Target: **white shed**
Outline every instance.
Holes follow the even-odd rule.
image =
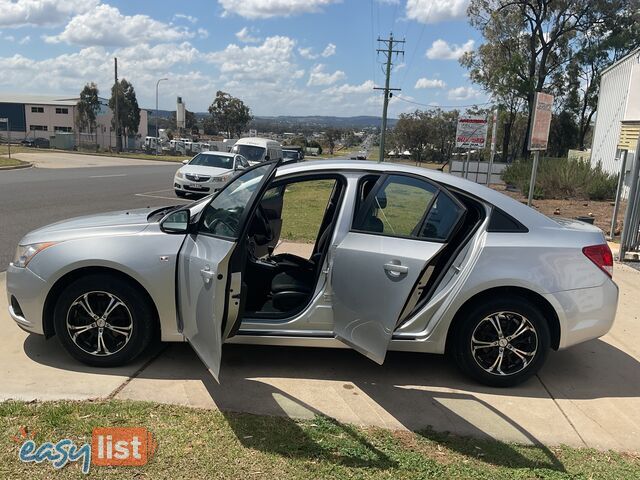
[[[591,164],[595,165],[600,162],[604,170],[615,174],[619,173],[621,163],[618,145],[620,144],[621,122],[630,123],[640,122],[640,47],[604,70],[601,79],[596,121],[591,152]],[[629,151],[626,170],[630,170],[633,153]]]

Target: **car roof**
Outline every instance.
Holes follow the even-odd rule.
[[[265,146],[270,144],[274,144],[281,145],[277,141],[270,139],[259,137],[245,137],[238,140],[234,145],[250,145]]]
[[[557,227],[556,223],[544,215],[512,198],[486,186],[438,170],[388,162],[380,162],[356,160],[315,160],[281,165],[276,173],[277,177],[295,173],[329,171],[350,171],[378,173],[396,173],[417,175],[467,193],[499,208],[523,223],[528,227]]]

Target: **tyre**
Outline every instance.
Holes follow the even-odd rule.
[[[88,365],[102,367],[113,367],[127,364],[143,352],[148,346],[153,336],[155,325],[153,310],[136,285],[116,277],[104,274],[94,274],[80,278],[67,286],[58,298],[54,311],[54,327],[56,335],[64,348],[72,357]]]
[[[175,190],[175,194],[180,198],[182,198],[186,197],[186,193],[183,191],[179,190]]]
[[[545,362],[550,346],[550,336],[548,323],[538,308],[525,298],[513,297],[508,299],[500,299],[476,304],[465,312],[465,317],[453,332],[452,346],[454,359],[461,370],[468,375],[483,384],[495,387],[507,387],[516,385],[535,375]]]

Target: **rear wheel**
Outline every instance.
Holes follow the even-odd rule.
[[[548,324],[538,308],[525,299],[518,297],[514,297],[507,300],[498,300],[475,305],[467,313],[455,331],[452,344],[454,357],[461,370],[476,380],[489,386],[502,387],[514,386],[533,376],[544,365],[550,346],[550,336]]]
[[[65,288],[58,299],[54,312],[54,326],[57,337],[63,346],[72,357],[90,366],[111,367],[123,365],[131,361],[145,350],[151,341],[155,323],[152,310],[137,286],[130,282],[104,274],[96,274],[83,277],[75,281]]]

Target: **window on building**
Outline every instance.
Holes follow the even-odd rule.
[[[30,130],[33,131],[48,131],[48,126],[44,125],[30,125]]]
[[[54,128],[54,132],[73,132],[72,127],[64,126],[55,126]]]
[[[68,108],[56,107],[55,111],[57,115],[58,114],[68,114]]]
[[[34,113],[44,113],[44,107],[36,107],[32,106],[31,108],[31,112]]]

